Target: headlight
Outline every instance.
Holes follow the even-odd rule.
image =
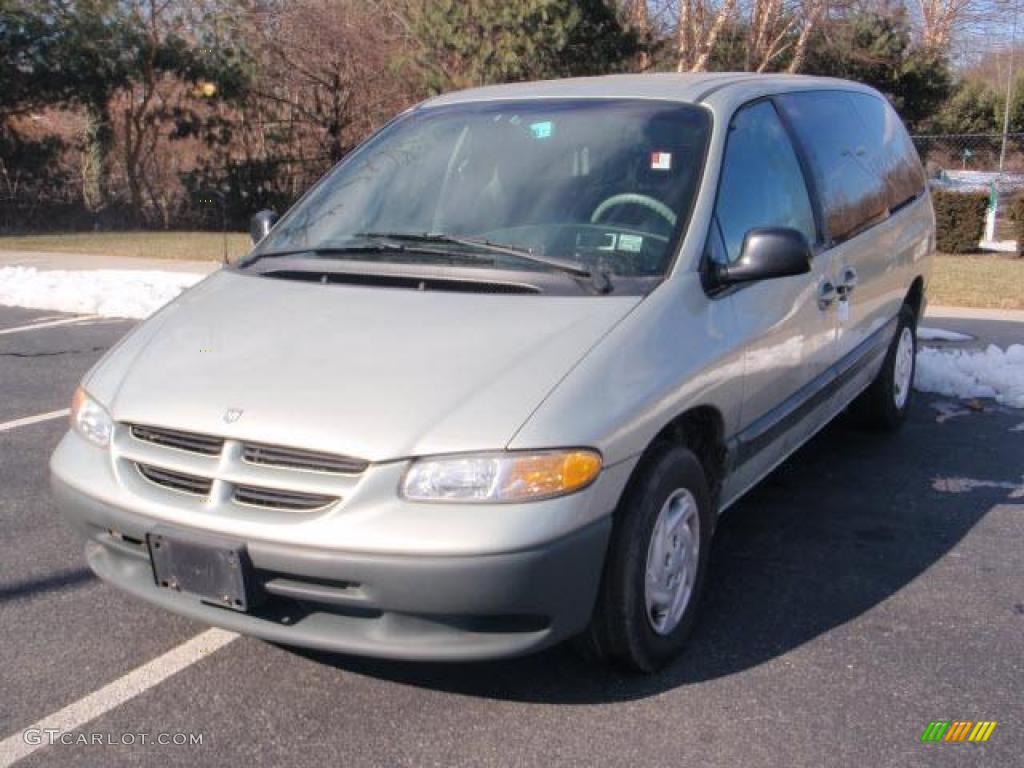
[[[100,447],[105,447],[109,445],[112,429],[112,421],[106,410],[81,387],[77,387],[72,400],[70,419],[72,427],[80,435],[90,442]]]
[[[593,450],[576,449],[525,453],[512,452],[434,457],[416,460],[405,474],[401,487],[402,495],[409,500],[418,501],[490,502],[520,502],[551,498],[580,490],[594,480],[602,466],[601,456]]]

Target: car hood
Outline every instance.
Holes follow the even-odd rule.
[[[223,269],[177,299],[141,326],[97,366],[85,385],[119,420],[343,454],[374,461],[437,453],[503,448],[542,401],[579,360],[640,301],[640,296],[610,297],[474,294],[315,284],[268,278]],[[225,415],[230,408],[242,412],[231,424]]]

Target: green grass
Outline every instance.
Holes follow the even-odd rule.
[[[1024,259],[1000,254],[954,255],[939,254],[936,258],[931,282],[928,291],[928,304],[951,306],[1007,309],[1024,309]]]
[[[223,237],[219,232],[145,232],[81,233],[0,237],[0,250],[17,251],[41,251],[168,259],[220,261],[223,253]],[[937,305],[1014,309],[1024,309],[1024,258],[1009,257],[1003,254],[955,255],[940,254],[937,258],[929,293],[929,303]],[[233,259],[245,254],[250,248],[249,236],[244,233],[228,233],[228,256]]]
[[[115,256],[190,260],[221,261],[224,249],[223,234],[214,232],[172,231],[147,232],[132,232],[55,234],[0,237],[0,250],[92,254]],[[248,234],[228,232],[228,257],[235,258],[248,252],[251,246]]]

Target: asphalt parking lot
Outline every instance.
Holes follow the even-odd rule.
[[[387,766],[468,765],[791,766],[1020,765],[1024,733],[1024,412],[989,405],[980,411],[946,408],[940,400],[919,395],[909,422],[898,436],[875,436],[842,421],[825,430],[725,516],[716,537],[703,616],[685,657],[657,677],[631,677],[589,666],[562,647],[532,658],[476,665],[420,665],[380,662],[292,650],[243,637],[232,640],[79,727],[78,733],[111,735],[175,733],[202,734],[202,745],[57,744],[33,750],[18,765],[130,765],[141,761],[188,766],[203,764]],[[133,325],[125,321],[88,321],[53,326],[57,313],[0,307],[0,728],[0,755],[24,730],[205,632],[207,628],[134,601],[96,580],[85,567],[79,544],[61,522],[48,493],[47,459],[67,426],[62,416],[21,424],[28,417],[63,410],[80,375]],[[987,743],[920,743],[921,734],[931,720],[994,720],[999,722]],[[4,334],[35,322],[41,327]]]

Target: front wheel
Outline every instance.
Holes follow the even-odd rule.
[[[685,447],[665,446],[646,458],[627,488],[617,510],[597,604],[591,623],[580,642],[588,656],[641,672],[653,672],[676,656],[682,649],[694,623],[705,574],[714,517],[706,478],[698,458]]]
[[[916,315],[911,307],[903,305],[899,314],[897,330],[881,369],[875,379],[853,404],[853,411],[866,425],[885,430],[894,430],[900,427],[907,415],[911,401],[916,362],[917,343],[916,338]]]

